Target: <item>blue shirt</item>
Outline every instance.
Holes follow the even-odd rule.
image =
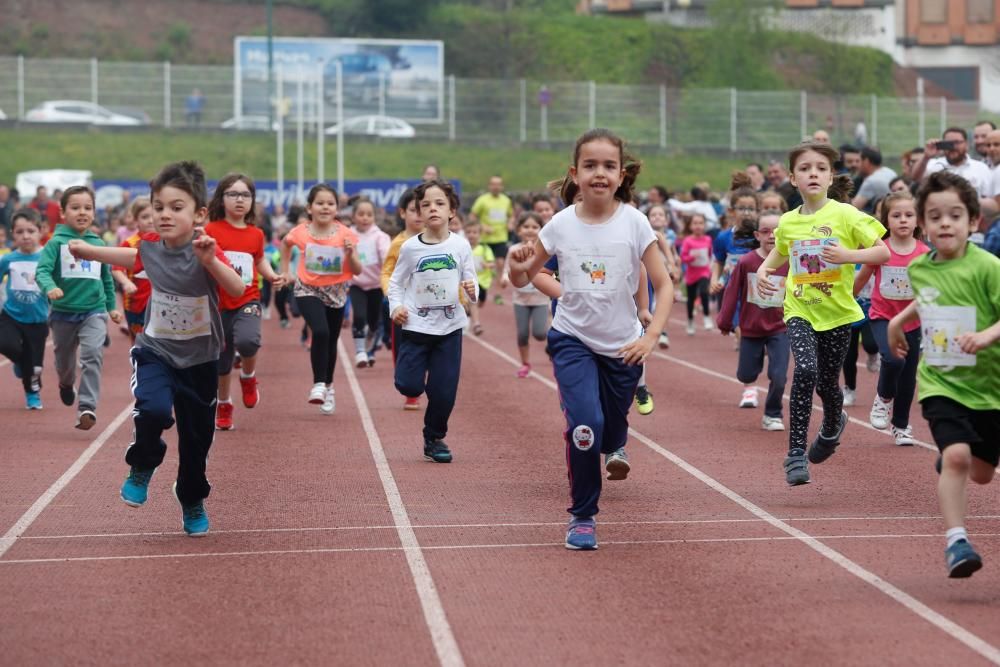
[[[732,228],[720,232],[713,242],[713,253],[717,261],[723,264],[723,271],[720,277],[724,285],[728,282],[728,278],[740,257],[752,250],[752,239],[735,239]]]
[[[0,279],[7,278],[6,291],[7,299],[3,309],[16,321],[27,324],[45,323],[48,319],[49,307],[48,299],[42,292],[35,279],[35,273],[41,252],[30,254],[23,254],[18,251],[11,252],[0,257]]]

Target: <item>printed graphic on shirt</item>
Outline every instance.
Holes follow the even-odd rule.
[[[253,279],[253,256],[248,253],[236,251],[224,251],[224,254],[234,269],[240,277],[245,286],[250,285]]]
[[[758,276],[754,273],[748,273],[748,288],[747,301],[761,308],[774,308],[783,307],[784,297],[785,299],[786,276],[771,276],[770,281],[778,290],[768,297],[761,297],[757,290]]]
[[[727,253],[723,267],[723,273],[722,278],[723,282],[727,282],[730,275],[742,257],[744,255],[731,253]]]
[[[588,451],[594,445],[594,435],[592,429],[586,425],[577,425],[572,432],[572,440],[575,447],[581,451]]]
[[[13,261],[9,264],[9,272],[10,288],[16,292],[29,292],[40,293],[40,289],[35,280],[35,275],[37,262]]]
[[[305,267],[308,272],[320,275],[339,275],[343,273],[343,248],[307,243],[305,250]]]
[[[495,208],[490,209],[488,215],[490,222],[495,223],[501,223],[506,222],[507,218],[507,213],[505,209]]]
[[[365,240],[358,243],[355,250],[356,253],[362,266],[372,266],[378,264],[378,255],[376,245],[373,240]]]
[[[708,248],[693,248],[690,252],[692,258],[690,264],[691,267],[699,268],[709,266],[710,261]]]
[[[429,312],[436,309],[443,310],[447,319],[455,318],[455,309],[458,304],[459,276],[458,264],[451,254],[429,255],[421,259],[418,264],[412,280],[415,304],[418,308],[417,315],[421,317],[427,317]]]
[[[60,268],[62,279],[73,278],[101,280],[101,263],[96,261],[79,259],[74,257],[66,244],[60,247]]]
[[[208,295],[193,297],[168,294],[153,289],[148,306],[149,314],[149,322],[145,329],[144,333],[154,338],[166,340],[186,340],[211,334],[210,303]]]
[[[571,260],[565,268],[561,267],[562,271],[560,278],[565,283],[567,291],[612,292],[617,291],[622,283],[628,270],[627,259],[628,246],[624,244],[609,244],[605,246],[594,246],[570,249],[568,254]]]
[[[792,243],[790,260],[793,277],[793,283],[797,285],[825,283],[835,283],[840,280],[841,272],[841,265],[826,262],[821,256],[824,248],[829,245],[840,242],[835,238],[825,238],[823,239],[813,239],[797,240]]]
[[[910,300],[914,298],[914,294],[907,271],[907,267],[889,266],[883,266],[881,269],[881,276],[879,284],[880,292],[884,298],[892,300]]]

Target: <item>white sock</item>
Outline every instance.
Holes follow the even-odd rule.
[[[220,404],[231,404],[232,402],[231,396],[230,398],[225,399],[223,400],[221,399],[217,401]]]
[[[956,527],[948,529],[946,533],[947,543],[947,548],[949,548],[957,542],[961,540],[969,541],[965,527]]]
[[[241,368],[240,377],[242,379],[247,379],[251,378],[255,376],[255,372],[253,372],[249,374],[245,374]]]

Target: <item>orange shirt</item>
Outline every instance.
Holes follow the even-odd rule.
[[[127,276],[137,287],[137,291],[131,295],[123,294],[124,309],[133,313],[144,313],[151,293],[151,285],[144,272],[136,274],[133,268],[117,266],[113,269],[124,271]],[[120,247],[136,249],[141,241],[140,233],[135,233],[120,244]]]
[[[331,236],[324,238],[316,238],[309,232],[309,223],[302,223],[287,234],[284,241],[285,245],[298,247],[301,254],[298,262],[297,277],[301,283],[316,287],[330,286],[350,280],[353,276],[349,263],[345,260],[343,251],[345,240],[349,240],[356,246],[358,239],[354,231],[339,223],[334,223]]]
[[[209,222],[205,227],[205,233],[214,238],[232,266],[242,278],[245,288],[243,295],[239,297],[231,297],[220,288],[219,293],[220,297],[219,306],[222,311],[235,310],[250,302],[260,300],[257,264],[263,258],[265,242],[263,233],[259,228],[252,226],[236,228],[225,220]]]

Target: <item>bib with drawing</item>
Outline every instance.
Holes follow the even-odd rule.
[[[839,241],[835,238],[824,238],[822,239],[806,239],[793,241],[791,245],[790,262],[794,285],[824,283],[837,283],[841,277],[841,265],[826,262],[821,256],[825,246]]]
[[[73,278],[101,280],[101,263],[96,261],[79,259],[74,257],[71,253],[67,244],[60,246],[60,274],[63,279]]]
[[[375,242],[372,240],[365,240],[359,242],[355,249],[362,266],[372,266],[378,264],[378,255]]]
[[[307,243],[305,248],[304,259],[304,266],[308,272],[319,275],[339,275],[343,273],[343,247],[338,247]]]
[[[757,288],[758,276],[754,273],[747,273],[748,287],[747,301],[761,308],[774,308],[783,307],[785,297],[786,281],[786,277],[773,275],[769,279],[777,289],[774,293],[767,297],[763,297],[758,293]]]
[[[929,366],[948,368],[960,366],[976,366],[976,355],[966,353],[961,350],[957,340],[961,334],[976,332],[976,306],[945,306],[931,305],[919,308],[922,333],[923,360]]]
[[[913,300],[914,294],[909,277],[907,267],[903,266],[882,266],[880,270],[881,274],[879,284],[879,289],[882,297],[892,300]]]
[[[226,257],[234,269],[240,277],[244,285],[251,285],[254,273],[253,266],[253,256],[248,253],[236,251],[223,251]]]
[[[413,273],[412,285],[415,304],[419,309],[440,308],[459,305],[459,272],[457,268],[436,269],[430,269]]]
[[[621,287],[628,271],[628,247],[624,244],[613,243],[603,246],[578,247],[570,249],[567,253],[571,261],[564,267],[560,263],[560,279],[566,286],[567,291],[598,292],[615,292]],[[706,264],[708,252],[705,248]]]
[[[36,261],[27,262],[17,261],[12,261],[9,265],[9,278],[11,290],[18,292],[32,292],[39,293],[40,289],[35,280],[35,276],[37,265]]]
[[[187,340],[211,334],[210,300],[207,295],[194,297],[173,295],[158,291],[153,288],[148,307],[149,317],[144,333],[153,338],[168,340]]]

